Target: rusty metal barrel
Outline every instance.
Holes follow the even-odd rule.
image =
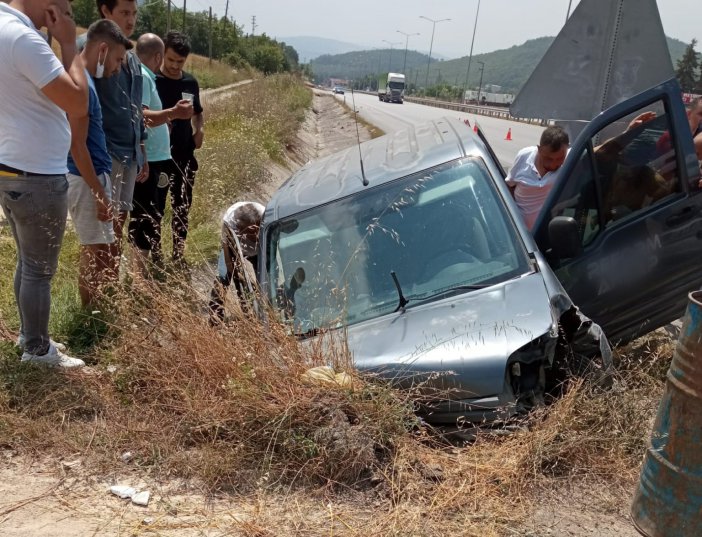
[[[660,404],[640,475],[640,481],[632,506],[632,519],[638,531],[647,537],[687,537],[702,536],[702,291],[690,293],[688,307],[671,365],[667,375],[665,390]]]

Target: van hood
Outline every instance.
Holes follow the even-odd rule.
[[[347,327],[348,345],[356,365],[360,370],[372,372],[393,380],[403,387],[429,384],[434,388],[449,388],[452,392],[451,398],[464,399],[496,395],[503,392],[507,362],[513,353],[530,342],[551,331],[555,323],[548,294],[541,273],[537,272],[498,285],[413,307],[411,301],[405,312],[399,312]]]

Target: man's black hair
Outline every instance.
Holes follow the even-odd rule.
[[[87,33],[87,43],[98,41],[106,41],[113,44],[124,46],[126,50],[131,50],[133,46],[132,42],[124,35],[118,25],[113,21],[105,19],[101,19],[91,24]]]
[[[547,147],[552,151],[558,151],[564,146],[569,146],[569,136],[561,126],[550,126],[544,130],[541,136],[539,144],[540,147]]]
[[[102,18],[104,17],[101,7],[105,6],[108,12],[111,13],[113,12],[119,0],[96,0],[96,4],[99,16]],[[137,1],[135,0],[127,0],[130,1]]]
[[[192,52],[188,36],[178,31],[169,31],[164,39],[165,49],[166,50],[170,49],[180,56],[186,57]]]

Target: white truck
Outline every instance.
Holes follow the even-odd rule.
[[[514,95],[507,93],[498,93],[482,91],[480,93],[479,99],[478,96],[478,91],[474,90],[466,90],[464,97],[466,103],[472,103],[484,105],[499,106],[510,106],[514,99]]]
[[[380,74],[378,81],[378,97],[380,101],[389,102],[397,102],[402,104],[404,100],[405,80],[405,74],[394,73],[393,72]]]

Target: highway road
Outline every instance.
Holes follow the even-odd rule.
[[[456,111],[405,102],[404,104],[392,103],[385,103],[378,100],[377,96],[358,93],[354,93],[353,97],[360,117],[387,132],[400,130],[411,124],[416,124],[440,117],[455,117],[463,120],[468,119],[472,127],[476,120],[505,169],[511,167],[514,158],[520,149],[527,146],[537,145],[544,127],[484,116],[477,116]],[[339,100],[344,100],[348,106],[352,106],[352,94],[348,92],[343,95],[334,96]],[[512,131],[512,141],[504,140],[510,127]]]

